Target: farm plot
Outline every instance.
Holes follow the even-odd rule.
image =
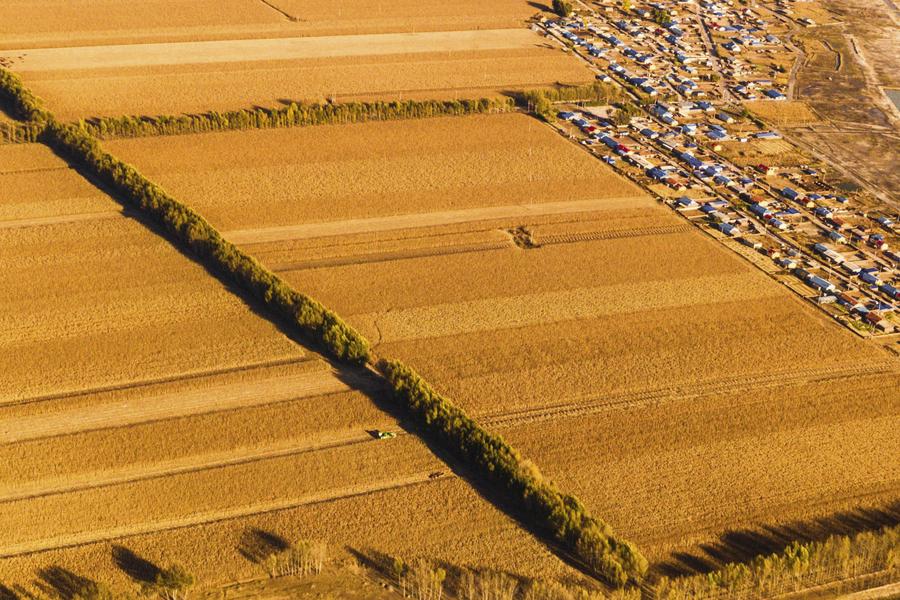
[[[691,571],[698,564],[716,561],[716,551],[741,561],[769,548],[731,543],[721,533],[751,529],[759,540],[772,539],[775,546],[781,541],[777,530],[786,526],[785,539],[791,539],[790,526],[860,508],[895,502],[900,473],[895,457],[900,449],[895,431],[900,424],[900,398],[896,393],[900,377],[895,373],[863,376],[843,380],[809,379],[801,383],[787,383],[775,378],[766,389],[748,389],[739,383],[723,384],[715,394],[696,387],[693,393],[637,404],[608,407],[590,415],[497,428],[508,440],[526,454],[542,457],[541,465],[561,486],[572,490],[625,535],[631,536],[657,565],[658,573]],[[570,441],[566,444],[555,443],[560,436]]]
[[[406,99],[423,93],[435,99],[495,95],[508,90],[552,84],[558,82],[578,83],[592,80],[591,72],[574,58],[542,40],[538,34],[526,29],[490,30],[255,40],[32,50],[12,68],[19,70],[29,87],[42,98],[58,117],[67,119],[128,114],[166,114],[277,105],[285,101],[380,99]]]
[[[495,115],[278,130],[255,131],[110,141],[104,144],[111,152],[136,165],[147,176],[186,201],[229,236],[241,231],[240,244],[269,239],[270,230],[294,225],[335,223],[335,230],[315,233],[314,237],[347,233],[352,220],[356,232],[390,230],[390,223],[354,221],[411,215],[394,229],[411,228],[496,218],[488,209],[511,206],[506,215],[541,213],[534,205],[556,202],[596,201],[591,207],[613,204],[620,208],[653,205],[636,186],[604,169],[533,119],[517,114]],[[458,212],[429,220],[428,214]],[[304,237],[303,232],[290,232],[285,238]]]
[[[60,160],[45,145],[33,144],[0,145],[0,229],[25,225],[77,219],[92,215],[97,217],[101,213],[112,215],[120,213],[119,207]]]
[[[125,587],[127,578],[112,556],[112,545],[135,542],[136,550],[159,561],[182,561],[211,587],[231,579],[262,574],[261,567],[245,559],[238,548],[256,527],[291,538],[326,538],[343,558],[346,543],[363,552],[386,552],[488,566],[530,575],[577,576],[530,535],[455,478],[431,451],[357,389],[364,383],[336,375],[326,363],[311,358],[215,280],[141,223],[116,213],[113,200],[105,198],[111,217],[9,225],[0,231],[2,333],[0,341],[0,452],[10,465],[0,477],[0,538],[0,579],[7,585],[32,585],[42,568],[63,564],[78,572]],[[19,172],[32,164],[53,176],[69,172],[56,158],[25,146],[8,165]],[[393,441],[375,441],[378,429],[399,432]]]
[[[276,0],[273,4],[297,20],[297,26],[304,32],[313,32],[318,35],[338,33],[343,34],[354,34],[374,32],[454,30],[511,27],[520,27],[526,18],[540,13],[538,8],[524,0],[502,0],[486,3],[475,0],[403,0],[386,4],[375,0],[340,0],[326,4],[305,0]]]
[[[898,449],[887,436],[897,425],[897,363],[878,348],[864,344],[713,241],[695,231],[550,132],[515,114],[473,118],[252,133],[242,151],[250,171],[220,176],[231,159],[227,134],[178,138],[174,169],[160,140],[119,141],[110,145],[177,195],[194,201],[242,244],[292,283],[335,309],[377,344],[378,355],[403,359],[492,429],[497,429],[563,485],[585,497],[590,508],[624,533],[648,544],[655,560],[662,562],[735,526],[759,524],[778,518],[807,518],[855,504],[861,495],[876,503],[897,492],[897,473],[876,469]],[[597,200],[572,213],[477,213],[478,207],[504,206],[517,195],[523,203]],[[292,140],[318,135],[316,156],[294,162],[302,153],[289,152]],[[880,447],[857,473],[842,479],[831,475],[851,471],[865,451],[867,431]],[[188,176],[205,160],[214,185],[204,188]],[[621,452],[643,437],[653,437],[660,452]],[[468,220],[424,218],[452,208],[471,212]],[[392,131],[416,132],[388,152]],[[317,178],[293,179],[306,164],[315,164]],[[890,398],[867,410],[867,400],[880,393]],[[670,513],[678,518],[670,532],[662,518]],[[469,136],[451,133],[474,125],[479,131]],[[289,202],[275,190],[299,190]],[[738,497],[729,503],[730,483],[737,481]],[[620,423],[634,418],[641,435]],[[791,459],[794,440],[805,458]],[[367,136],[377,130],[385,146]],[[492,134],[492,124],[502,124],[502,134]],[[752,496],[755,481],[763,497]],[[632,498],[616,507],[617,496]],[[262,202],[252,211],[249,198]]]
[[[271,35],[280,33],[290,34],[295,30],[282,16],[261,2],[250,0],[133,0],[126,4],[115,0],[7,0],[0,5],[0,48],[7,49],[113,43],[140,43],[172,40],[213,39],[232,37]]]
[[[494,568],[526,576],[575,580],[580,576],[478,495],[462,480],[447,476],[441,478],[399,482],[363,494],[350,489],[339,490],[331,501],[314,501],[292,508],[157,533],[145,533],[111,542],[100,542],[67,549],[4,559],[0,564],[0,575],[5,583],[33,583],[36,572],[53,564],[109,582],[119,589],[134,586],[116,563],[116,548],[126,548],[138,556],[159,565],[177,559],[209,587],[237,579],[266,576],[263,567],[253,561],[254,553],[272,550],[271,540],[321,539],[328,542],[330,555],[340,560],[351,557],[374,560],[385,554],[408,559],[419,556],[443,560],[450,564]]]

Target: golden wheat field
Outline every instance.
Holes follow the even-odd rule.
[[[492,30],[253,40],[48,49],[30,50],[18,61],[15,51],[5,53],[29,85],[60,118],[72,119],[101,116],[173,114],[279,105],[286,101],[402,99],[426,93],[433,98],[449,99],[476,96],[495,96],[504,91],[562,83],[590,82],[592,74],[583,64],[528,29]]]
[[[765,386],[750,390],[738,383],[686,387],[679,393],[552,418],[537,418],[528,423],[495,426],[508,440],[526,454],[540,457],[543,469],[562,486],[576,493],[616,528],[632,538],[655,562],[659,573],[689,571],[698,564],[691,557],[714,562],[714,551],[722,531],[774,531],[823,517],[892,501],[900,473],[895,458],[900,450],[897,434],[899,400],[886,394],[900,384],[896,370],[892,374],[864,375],[841,381],[810,378],[774,378]],[[740,557],[747,560],[754,552],[753,546],[736,549]],[[579,440],[576,444],[553,443],[560,436]],[[596,484],[602,472],[603,485]]]
[[[39,593],[43,570],[62,567],[113,585],[117,591],[135,590],[117,558],[122,546],[154,561],[178,561],[188,566],[208,588],[264,574],[262,567],[246,557],[241,547],[276,536],[327,540],[335,558],[388,554],[502,569],[528,577],[577,577],[577,573],[460,479],[414,435],[405,434],[395,418],[377,406],[371,383],[339,375],[285,335],[152,229],[122,211],[119,205],[89,185],[69,191],[77,174],[50,152],[35,146],[3,146],[5,176],[22,196],[4,195],[5,212],[0,223],[0,307],[3,313],[0,340],[0,455],[7,465],[0,477],[0,582]],[[67,214],[48,213],[44,203],[67,202],[69,193],[97,199],[96,207],[73,202]],[[29,196],[26,177],[38,171],[47,183],[45,196]],[[397,431],[397,439],[377,441],[377,430]]]
[[[427,0],[384,3],[372,0],[317,3],[306,0],[283,0],[265,3],[258,0],[134,0],[126,4],[113,0],[10,0],[0,5],[0,49],[60,47],[76,45],[127,44],[155,42],[360,34],[399,32],[447,31],[522,27],[527,18],[541,12],[526,0],[500,0],[488,4],[471,0]]]
[[[372,0],[340,0],[326,4],[305,0],[276,0],[273,4],[296,20],[297,26],[304,32],[312,31],[319,35],[338,33],[345,34],[397,31],[425,31],[479,29],[521,26],[526,18],[541,13],[538,8],[525,0],[502,0],[486,3],[475,0],[404,0],[388,3]]]
[[[494,214],[486,209],[558,202],[590,202],[625,197],[619,204],[645,203],[638,188],[607,170],[595,168],[592,158],[572,151],[571,145],[534,120],[518,114],[497,115],[246,132],[108,141],[105,146],[178,196],[187,199],[214,224],[226,232],[257,230],[241,234],[241,243],[266,239],[266,229],[297,225],[369,219],[366,223],[357,223],[359,230],[391,226],[374,219],[408,214],[420,224],[429,224],[421,213],[448,213],[435,222],[489,218]],[[296,231],[278,237],[297,237]]]
[[[230,134],[179,138],[180,158],[172,162],[157,140],[116,141],[110,145],[181,197],[195,198],[227,233],[292,283],[335,309],[374,342],[379,356],[400,358],[493,430],[503,434],[556,480],[585,498],[590,509],[646,545],[659,573],[682,552],[696,552],[731,528],[809,518],[888,498],[898,476],[895,470],[879,468],[898,449],[888,433],[898,426],[897,361],[881,349],[863,343],[756,270],[543,127],[516,115],[254,133],[240,152],[251,173],[228,174]],[[296,153],[285,159],[272,150],[301,137],[318,135],[316,157],[302,159],[318,169],[299,183]],[[285,180],[298,199],[265,202],[265,217],[247,210],[244,198],[265,198]],[[206,165],[216,183],[207,188],[188,182],[187,173]],[[638,446],[627,433],[639,429],[652,443],[629,454],[609,448]],[[436,133],[446,124],[460,131],[476,124],[481,134],[458,137]],[[497,211],[514,196],[532,204],[532,210]],[[831,474],[859,461],[859,472],[842,479]],[[880,448],[866,454],[865,430],[871,430]],[[878,391],[892,396],[874,408],[865,403]],[[569,213],[548,210],[564,198],[573,203]],[[805,458],[793,461],[790,446],[795,438]],[[365,175],[365,186],[342,175],[351,171]],[[391,130],[417,131],[394,143]],[[394,172],[383,166],[388,156],[399,165]],[[435,157],[430,167],[418,167],[421,157]],[[526,187],[516,174],[534,173]]]
[[[54,565],[109,582],[117,589],[135,591],[134,584],[116,560],[122,549],[159,565],[177,559],[210,586],[232,580],[266,577],[264,568],[253,560],[254,553],[271,550],[270,539],[292,540],[313,539],[328,541],[331,558],[345,559],[351,556],[364,563],[384,555],[408,557],[434,557],[450,564],[497,568],[516,574],[576,580],[581,576],[484,500],[465,481],[449,476],[431,480],[413,481],[366,494],[347,494],[342,498],[235,519],[172,530],[163,534],[141,534],[109,542],[88,544],[69,549],[4,559],[0,565],[0,576],[8,583],[40,581],[34,574]],[[91,565],[91,572],[85,572],[85,565]]]
[[[0,4],[0,49],[10,49],[59,46],[155,42],[171,40],[209,39],[279,34],[289,34],[295,29],[276,11],[259,2],[248,0],[132,0],[126,3],[115,0],[8,0]]]

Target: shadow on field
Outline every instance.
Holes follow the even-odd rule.
[[[586,567],[552,540],[547,531],[533,525],[534,518],[521,508],[520,502],[507,494],[497,485],[478,473],[466,468],[454,455],[446,450],[444,442],[426,430],[409,423],[403,410],[393,399],[389,385],[373,369],[342,364],[330,358],[321,344],[301,332],[297,326],[266,308],[263,303],[255,298],[253,292],[235,283],[230,274],[210,266],[192,252],[168,229],[153,218],[137,209],[122,195],[99,179],[89,170],[50,145],[52,151],[95,187],[124,206],[123,216],[140,224],[169,242],[175,250],[205,270],[244,303],[252,313],[274,324],[281,333],[305,349],[319,354],[319,358],[329,364],[338,380],[369,398],[376,406],[396,419],[401,429],[417,437],[460,478],[466,481],[477,494],[516,520],[522,528],[542,540],[554,555],[589,577],[593,576]],[[447,478],[441,477],[434,481],[441,482]],[[430,482],[417,485],[431,485]]]
[[[823,540],[832,535],[852,535],[860,532],[877,530],[883,527],[900,524],[900,500],[881,507],[863,508],[839,512],[822,517],[779,525],[767,525],[725,532],[716,542],[699,545],[699,552],[684,552],[674,553],[671,560],[652,565],[652,575],[672,577],[708,573],[730,562],[747,562],[756,556],[779,552],[795,541],[806,542]]]
[[[551,11],[551,7],[547,5],[542,3],[528,0],[527,4],[530,6],[538,10],[549,12]]]
[[[248,528],[243,533],[238,548],[239,554],[252,563],[258,565],[264,563],[266,559],[274,553],[284,551],[290,547],[290,542],[286,539],[274,533],[257,528]]]
[[[14,590],[0,583],[0,600],[20,600],[21,596]]]
[[[155,564],[141,557],[128,548],[115,544],[112,548],[112,555],[115,565],[128,576],[137,583],[153,583],[160,572],[160,568]]]
[[[93,588],[97,584],[93,580],[79,575],[62,567],[52,566],[38,571],[39,579],[36,583],[36,587],[49,596],[59,598],[63,600],[70,600],[83,597],[86,590]]]

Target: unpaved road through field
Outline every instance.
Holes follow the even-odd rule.
[[[6,58],[12,61],[13,69],[19,72],[51,71],[156,66],[164,65],[220,63],[254,61],[304,59],[464,51],[505,50],[534,47],[542,39],[529,29],[510,29],[317,37],[119,45],[32,49],[0,52],[0,59]]]
[[[573,213],[616,208],[631,208],[655,204],[649,197],[621,197],[579,201],[569,201],[500,206],[369,218],[253,229],[228,231],[223,234],[231,242],[237,244],[265,243],[342,235],[347,235],[438,226],[508,218]]]
[[[51,413],[9,417],[0,416],[0,444],[113,427],[120,427],[157,420],[263,404],[309,396],[315,396],[348,390],[348,386],[329,371],[316,371],[309,373],[221,385],[203,389],[111,402],[106,404],[75,408]]]

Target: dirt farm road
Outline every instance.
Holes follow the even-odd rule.
[[[78,432],[124,426],[187,415],[200,414],[271,403],[308,396],[315,396],[348,390],[348,386],[329,371],[315,371],[291,376],[281,376],[247,382],[224,384],[209,388],[177,393],[166,393],[149,397],[110,402],[102,405],[96,405],[57,411],[50,414],[34,414],[0,418],[0,445]]]
[[[502,50],[535,47],[542,39],[529,29],[496,29],[488,30],[383,34],[194,42],[137,44],[30,49],[0,52],[0,58],[10,61],[14,70],[20,72],[55,71],[141,67],[167,65],[305,59],[463,51]]]
[[[592,200],[553,202],[476,208],[447,211],[367,218],[230,231],[223,232],[224,237],[235,244],[265,243],[344,235],[390,231],[520,217],[572,213],[617,208],[630,208],[638,206],[648,206],[654,203],[648,196],[605,198]]]

